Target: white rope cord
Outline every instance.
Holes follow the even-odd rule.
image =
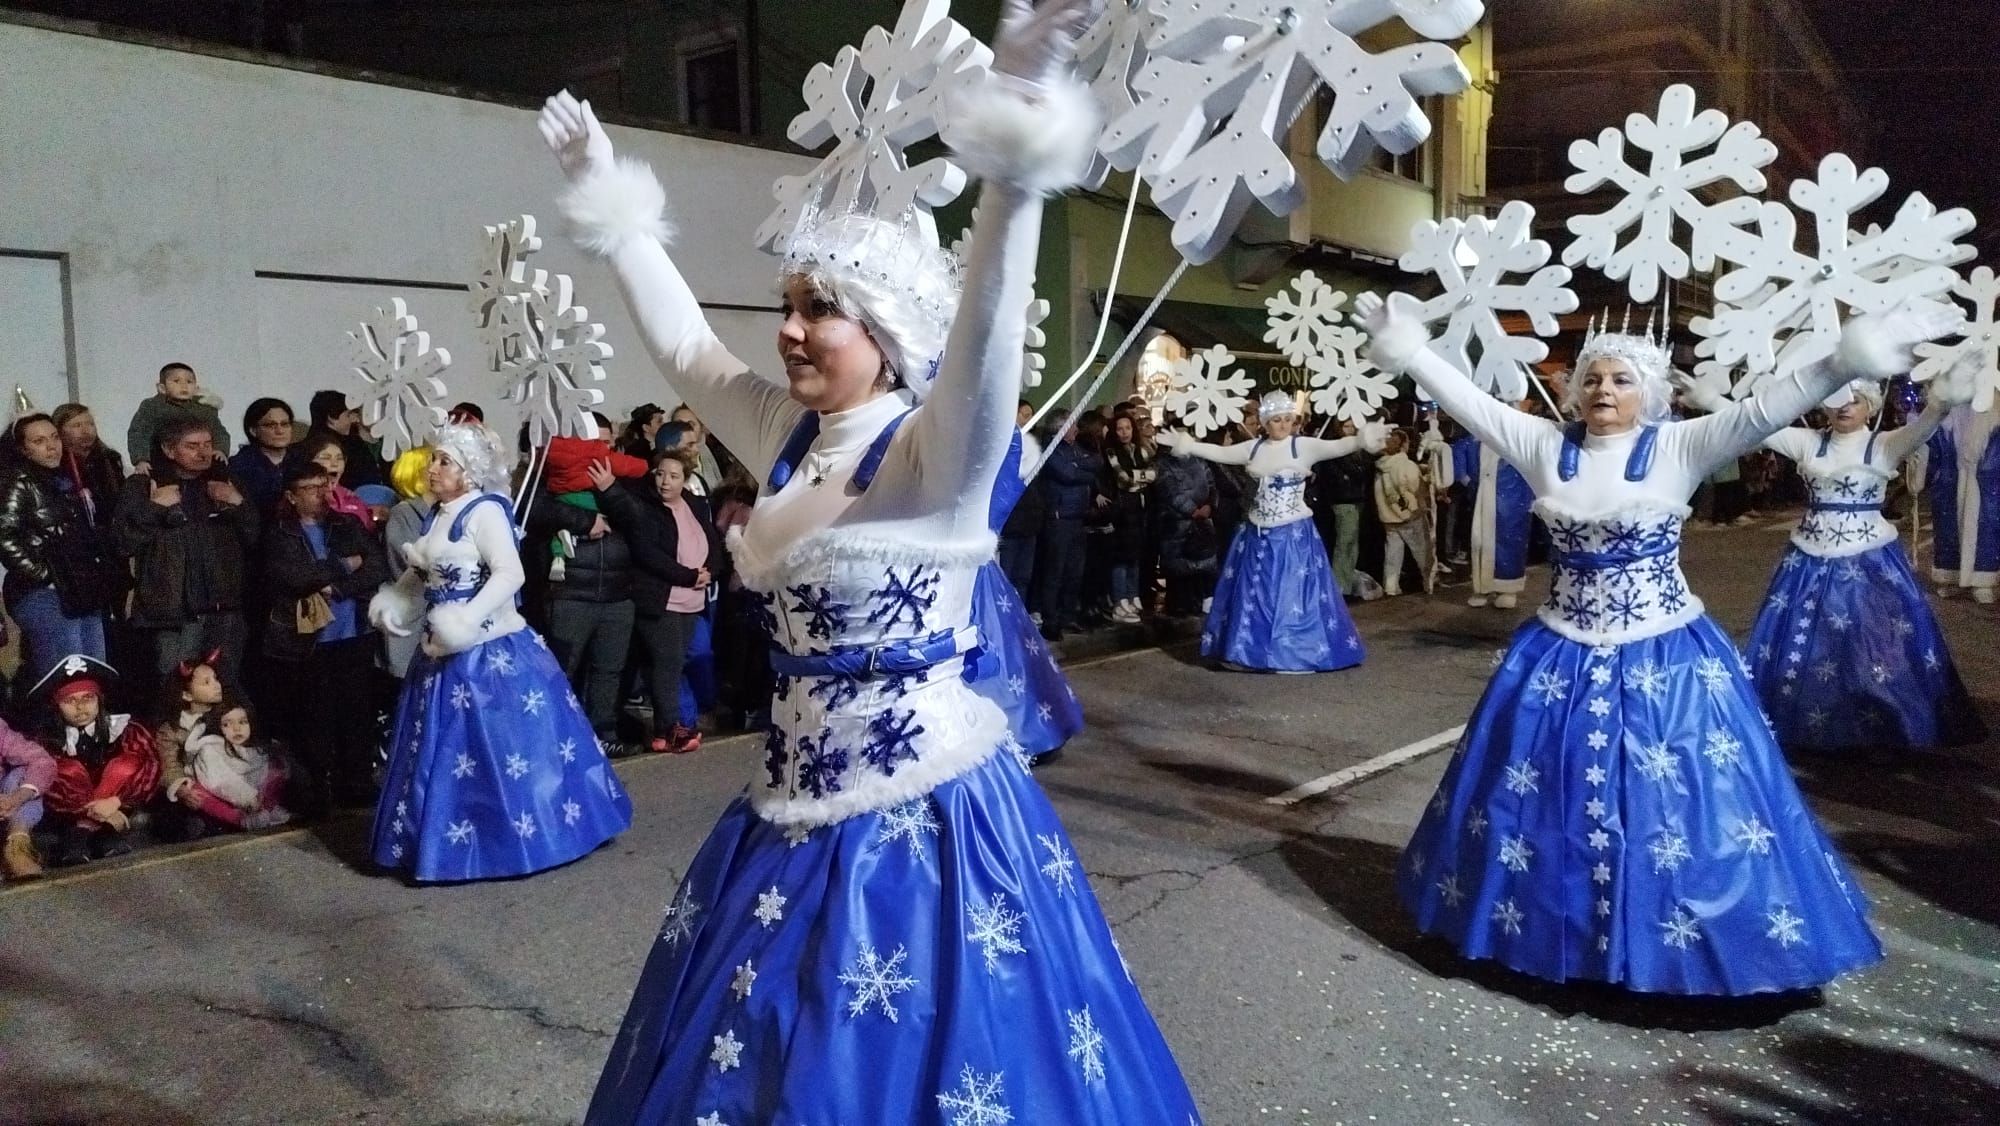
[[[1138,338],[1168,294],[1191,265],[1184,258],[1165,281],[1109,359],[1104,364],[1097,377],[1079,400],[1079,404],[1086,403],[1092,399]],[[1064,438],[1074,427],[1080,418],[1080,411],[1072,411],[1062,428],[1046,442],[1040,457],[1028,475],[1030,482],[1036,477]]]
[[[1118,240],[1112,268],[1105,292],[1104,302],[1095,335],[1080,364],[1031,416],[1027,428],[1032,431],[1075,385],[1091,364],[1106,336],[1112,313],[1113,301],[1126,255],[1128,239],[1139,195],[1140,179],[1135,171]]]

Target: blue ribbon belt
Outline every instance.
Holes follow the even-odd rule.
[[[1559,551],[1555,553],[1555,563],[1566,568],[1580,570],[1594,570],[1622,566],[1666,555],[1678,550],[1680,544],[1676,540],[1648,550],[1636,552],[1571,552]]]
[[[771,651],[770,662],[774,673],[789,677],[838,677],[855,680],[869,680],[881,677],[911,675],[960,655],[975,659],[979,649],[977,628],[968,627],[958,630],[941,630],[920,639],[891,642],[879,645],[843,647],[824,654],[794,654],[776,647]]]
[[[1821,503],[1816,502],[1808,504],[1808,512],[1858,512],[1879,511],[1882,506],[1880,502],[1833,502]]]
[[[426,588],[424,596],[427,605],[437,605],[471,600],[480,590],[476,587],[446,589],[440,588]]]

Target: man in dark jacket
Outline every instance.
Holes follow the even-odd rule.
[[[246,562],[258,539],[258,515],[220,465],[209,426],[192,420],[178,420],[159,430],[152,475],[137,474],[127,479],[113,523],[113,538],[119,552],[135,564],[137,582],[130,623],[151,638],[156,673],[162,677],[180,662],[217,649],[225,682],[238,683],[247,628],[242,615]]]
[[[618,745],[619,684],[632,639],[635,611],[632,599],[633,561],[628,541],[599,512],[556,497],[543,488],[529,512],[523,550],[531,554],[526,570],[547,575],[544,610],[547,640],[600,739],[613,748]],[[559,537],[565,546],[560,573],[551,570],[552,545]]]
[[[1347,455],[1320,463],[1315,468],[1317,509],[1322,518],[1319,525],[1322,537],[1329,548],[1330,561],[1340,590],[1346,596],[1355,596],[1363,511],[1373,504],[1374,455],[1357,450]],[[1339,436],[1351,437],[1358,431],[1353,421],[1340,422]]]
[[[262,628],[261,660],[278,673],[269,678],[274,705],[263,709],[273,726],[289,738],[312,785],[294,791],[295,808],[314,813],[326,799],[344,807],[372,801],[371,776],[376,732],[371,697],[376,641],[368,621],[367,600],[390,577],[382,549],[355,517],[327,509],[326,496],[332,482],[325,470],[312,462],[299,462],[285,470],[281,499],[262,546],[264,589],[268,606]],[[321,607],[326,620],[314,624]]]
[[[1207,462],[1162,446],[1150,509],[1156,522],[1154,534],[1166,583],[1166,610],[1170,617],[1197,614],[1213,590],[1220,546],[1213,521],[1214,487]]]
[[[1086,552],[1085,520],[1091,509],[1102,458],[1079,445],[1074,434],[1066,429],[1067,414],[1055,412],[1045,442],[1062,435],[1045,464],[1039,481],[1047,508],[1038,546],[1038,604],[1043,617],[1043,635],[1057,641],[1065,630],[1077,627]]]

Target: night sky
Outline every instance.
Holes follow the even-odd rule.
[[[1857,96],[1874,116],[1878,130],[1867,150],[1872,162],[1890,174],[1891,187],[1882,204],[1892,207],[1911,191],[1921,191],[1938,207],[1969,207],[1981,221],[1972,238],[1981,247],[1980,261],[2000,269],[2000,152],[1996,152],[1996,134],[2000,134],[2000,0],[1801,0]]]

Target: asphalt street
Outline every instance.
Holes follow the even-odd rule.
[[[1390,870],[1449,755],[1433,752],[1288,806],[1267,799],[1437,735],[1464,721],[1521,611],[1474,610],[1454,591],[1358,607],[1369,656],[1362,668],[1324,676],[1278,677],[1207,671],[1184,643],[1079,663],[1070,670],[1091,728],[1039,776],[1059,808],[1135,973],[1211,1123],[1988,1123],[2000,1121],[2000,786],[1994,745],[1884,765],[1797,763],[1804,786],[1873,897],[1889,960],[1808,1000],[1693,1003],[1538,983],[1463,961],[1413,931],[1391,894]],[[365,870],[360,820],[143,856],[0,893],[0,1123],[184,1126],[227,1123],[554,1124],[578,1119],[675,881],[719,810],[757,766],[758,750],[744,739],[717,741],[698,755],[621,763],[639,817],[630,833],[579,864],[522,881],[417,889]],[[1783,543],[1783,523],[1690,533],[1689,577],[1722,622],[1742,637]],[[1990,722],[2000,721],[1999,610],[1953,599],[1938,604],[1959,661]]]

